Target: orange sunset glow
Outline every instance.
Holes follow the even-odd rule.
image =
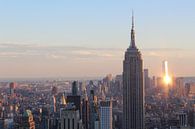
[[[163,80],[166,85],[168,85],[172,83],[172,80],[170,74],[169,76],[168,65],[168,61],[164,61],[164,71],[165,69],[164,74]]]

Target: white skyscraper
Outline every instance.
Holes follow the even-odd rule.
[[[110,100],[104,100],[106,101],[101,101],[100,104],[100,129],[112,129],[112,101]]]

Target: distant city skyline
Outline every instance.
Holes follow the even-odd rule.
[[[148,68],[150,76],[156,75],[160,76],[162,72],[161,66],[163,60],[168,60],[170,73],[176,76],[191,76],[195,75],[195,51],[194,37],[195,29],[195,19],[194,10],[195,1],[191,0],[185,1],[180,0],[164,1],[148,1],[147,4],[144,0],[136,1],[101,1],[79,1],[75,2],[65,1],[40,1],[36,0],[32,1],[26,1],[22,0],[16,1],[1,1],[0,4],[0,67],[0,78],[46,77],[99,77],[110,73],[114,75],[118,74],[122,74],[122,63],[124,52],[130,43],[131,12],[133,8],[135,14],[136,36],[136,43],[142,52],[144,63],[144,68]]]

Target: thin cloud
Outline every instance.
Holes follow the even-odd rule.
[[[141,50],[145,51],[186,51],[186,49],[178,48],[145,48]]]
[[[93,59],[100,58],[115,59],[119,59],[123,58],[125,50],[126,49],[120,48],[93,48],[89,47],[71,46],[50,45],[46,45],[19,43],[0,43],[0,57],[5,58],[21,58],[25,57],[29,58],[38,56],[42,58],[49,59]],[[143,54],[144,57],[156,57],[154,58],[172,57],[179,58],[192,57],[193,53],[193,51],[185,49],[177,48],[145,48],[141,50]]]

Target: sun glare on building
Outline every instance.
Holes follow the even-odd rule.
[[[171,83],[171,77],[169,75],[165,75],[164,78],[164,82],[167,86],[168,85]]]
[[[172,80],[169,74],[168,67],[168,61],[164,61],[164,65],[163,63],[164,67],[164,75],[163,79],[165,84],[167,85],[171,84]]]

